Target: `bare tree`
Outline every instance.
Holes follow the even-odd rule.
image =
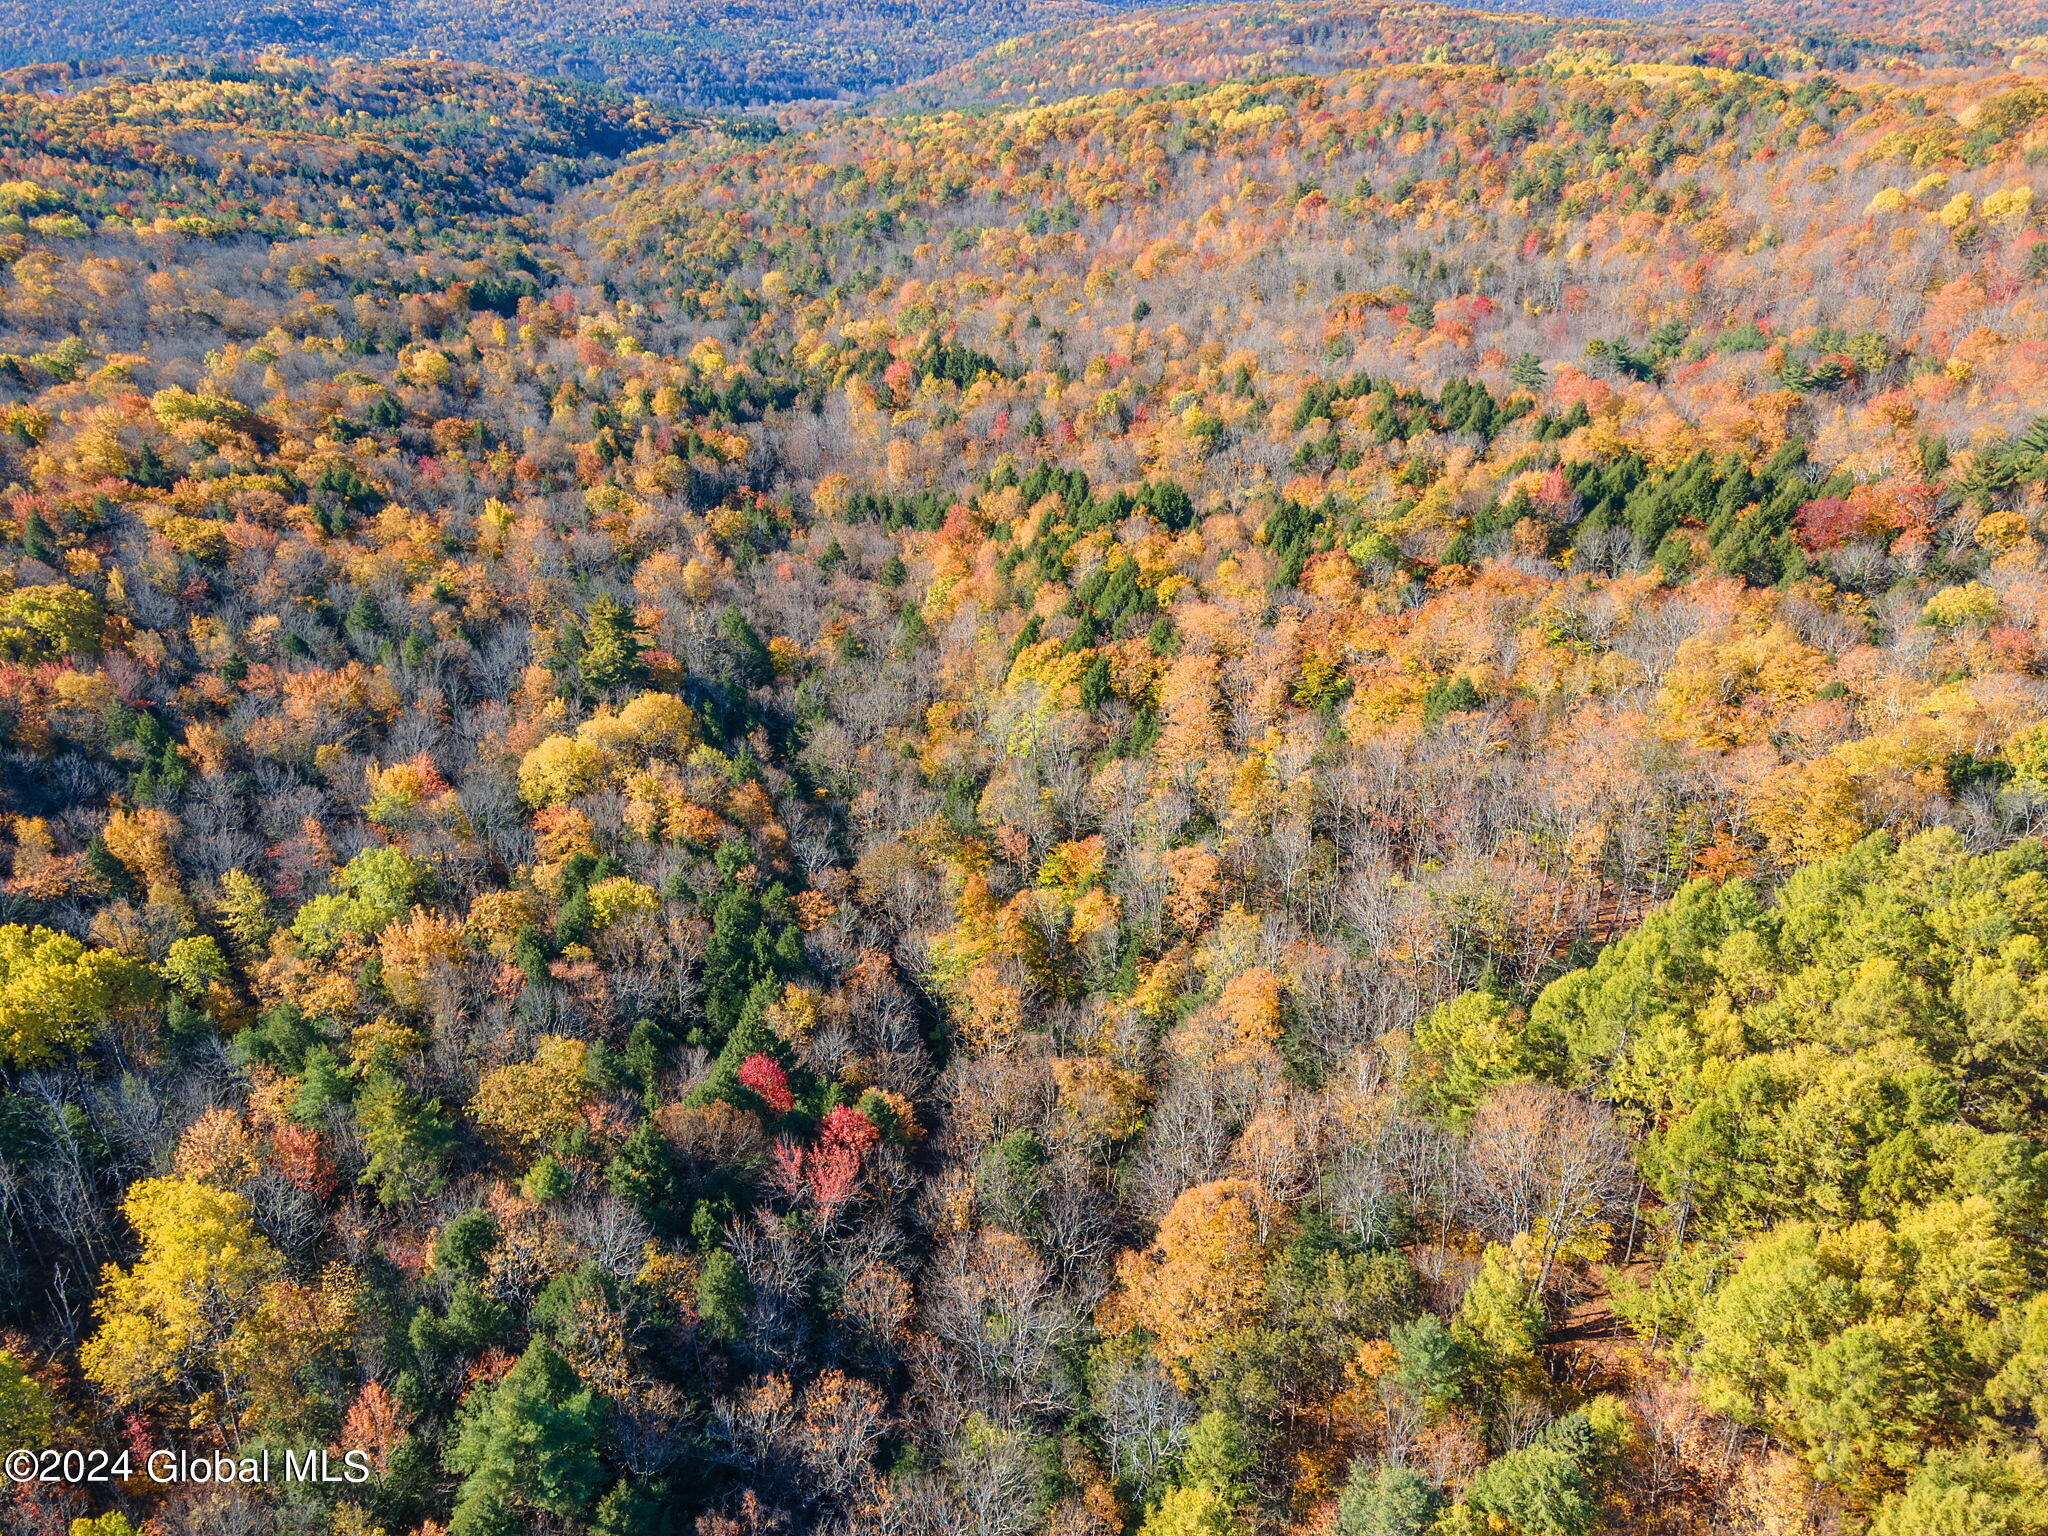
[[[1141,1492],[1152,1490],[1167,1472],[1184,1441],[1195,1416],[1194,1406],[1149,1350],[1141,1354],[1108,1353],[1091,1370],[1091,1395],[1113,1474]]]
[[[957,1388],[994,1406],[1048,1413],[1062,1409],[1071,1393],[1060,1367],[1061,1352],[1080,1324],[1077,1307],[1055,1287],[1049,1267],[1022,1238],[992,1230],[954,1240],[936,1259],[924,1293],[923,1319],[933,1341],[944,1348],[927,1351],[926,1367]]]
[[[1465,1153],[1468,1196],[1482,1223],[1501,1241],[1525,1231],[1536,1238],[1541,1258],[1539,1290],[1547,1285],[1553,1264],[1618,1208],[1628,1189],[1629,1145],[1607,1107],[1548,1084],[1514,1083],[1495,1089],[1476,1111]]]

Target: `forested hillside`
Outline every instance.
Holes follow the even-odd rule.
[[[739,107],[858,95],[913,80],[977,52],[991,42],[1075,19],[1111,14],[1106,0],[880,0],[856,6],[821,0],[663,0],[625,5],[609,0],[567,0],[545,6],[463,0],[312,0],[246,5],[217,0],[172,5],[150,0],[0,0],[0,67],[35,66],[58,60],[95,61],[184,53],[200,59],[223,52],[273,50],[328,56],[452,56],[615,87],[697,107]]]
[[[1260,4],[1139,9],[1077,21],[1042,34],[1001,43],[882,98],[884,111],[1048,102],[1109,89],[1312,75],[1392,63],[1468,64],[1515,68],[1591,59],[1603,64],[1653,62],[1724,68],[1768,76],[1879,67],[1896,76],[1932,67],[1989,59],[2003,62],[2042,29],[2026,6],[2001,6],[1999,21],[1982,23],[1935,8],[1876,5],[1857,29],[1815,24],[1793,4],[1690,10],[1626,0],[1600,8],[1558,3],[1505,15],[1427,0],[1403,5],[1330,3],[1326,0],[1276,0]]]
[[[1370,1536],[2039,1536],[2048,1530],[2048,676],[2048,99],[2020,9],[1996,54],[1852,17],[1621,26],[1335,1],[1162,13],[1001,47],[875,104],[768,122],[698,116],[466,63],[234,59],[141,72],[18,71],[0,110],[0,1441],[129,1458],[106,1482],[53,1472],[0,1486],[8,1536],[734,1536],[755,1532]],[[358,1482],[152,1480],[151,1456],[325,1452]]]
[[[1312,71],[1425,57],[1509,61],[1537,37],[1634,53],[1646,33],[1690,55],[1747,55],[1771,70],[2004,60],[2048,31],[2048,12],[2038,0],[1763,0],[1542,0],[1504,17],[1476,4],[1355,5],[1322,0],[1270,0],[1226,7],[1153,5],[1144,0],[885,0],[854,6],[822,0],[568,0],[542,7],[432,0],[383,0],[373,5],[314,0],[246,5],[210,0],[171,6],[148,0],[0,0],[0,67],[108,68],[126,59],[273,50],[329,56],[444,56],[611,86],[694,108],[732,109],[842,100],[905,87],[916,105],[983,103],[1023,94]]]

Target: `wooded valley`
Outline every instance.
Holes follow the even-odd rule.
[[[730,1536],[798,1532],[1084,1536],[2044,1536],[2048,1494],[2048,44],[2038,6],[1518,16],[1361,0],[1075,14],[1049,34],[862,66],[860,102],[737,111],[828,90],[619,89],[458,59],[265,54],[23,66],[0,78],[0,1435],[57,1472],[0,1483],[8,1536]],[[363,1481],[152,1481],[148,1458],[324,1451]],[[63,1451],[129,1456],[109,1482],[63,1476]]]

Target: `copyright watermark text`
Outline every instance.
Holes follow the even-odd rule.
[[[0,1458],[0,1471],[10,1483],[76,1485],[123,1483],[141,1477],[158,1484],[205,1483],[255,1485],[274,1481],[360,1485],[369,1481],[373,1473],[367,1451],[357,1450],[338,1455],[325,1450],[285,1451],[274,1457],[269,1450],[247,1456],[163,1449],[139,1456],[128,1450],[96,1449],[41,1450],[17,1449]]]

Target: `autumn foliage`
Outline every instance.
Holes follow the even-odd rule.
[[[1616,21],[1319,1],[1122,13],[921,7],[891,53],[864,12],[790,39],[792,5],[701,49],[602,28],[586,70],[724,104],[888,84],[889,96],[725,118],[448,56],[566,57],[465,15],[434,56],[27,66],[0,83],[0,1434],[22,1445],[359,1452],[370,1480],[318,1488],[9,1484],[9,1532],[316,1531],[338,1536],[727,1536],[740,1532],[1480,1536],[2038,1533],[2048,1392],[2048,1137],[2040,1098],[2048,792],[2048,104],[2029,10],[1773,7]],[[348,25],[419,26],[423,3]]]

